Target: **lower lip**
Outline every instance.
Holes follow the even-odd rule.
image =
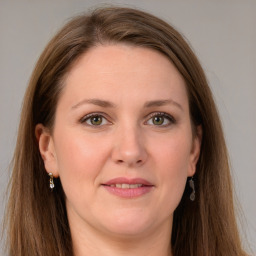
[[[153,188],[153,186],[144,186],[136,188],[123,189],[121,188],[107,186],[103,186],[109,193],[110,191],[110,193],[123,198],[133,198],[142,196],[150,192]]]

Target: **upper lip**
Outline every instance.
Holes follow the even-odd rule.
[[[113,184],[141,184],[145,186],[153,186],[153,184],[146,180],[142,178],[134,178],[130,179],[132,178],[121,177],[117,177],[117,178],[112,179],[102,184],[102,185],[106,185],[109,186]]]

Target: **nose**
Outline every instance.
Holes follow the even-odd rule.
[[[144,164],[147,158],[147,154],[145,142],[142,134],[139,128],[135,127],[128,127],[124,128],[124,127],[120,128],[116,132],[114,140],[114,146],[112,152],[112,159],[115,163],[124,165],[128,167],[136,167],[140,166]]]

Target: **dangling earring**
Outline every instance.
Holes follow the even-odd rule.
[[[50,175],[49,186],[52,191],[54,187],[55,187],[53,179],[53,174],[52,173],[48,173],[49,177]]]
[[[191,177],[191,179],[189,181],[189,185],[192,190],[192,191],[190,195],[190,200],[193,201],[195,200],[195,187],[193,177]]]

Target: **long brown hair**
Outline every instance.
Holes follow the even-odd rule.
[[[48,184],[49,180],[40,154],[35,136],[35,125],[41,123],[50,129],[54,126],[54,118],[57,102],[65,82],[65,77],[75,61],[90,48],[102,44],[109,44],[124,43],[153,49],[167,56],[185,79],[189,98],[191,120],[195,126],[201,124],[203,131],[203,136],[200,155],[195,176],[196,192],[196,199],[193,203],[189,199],[190,188],[186,187],[183,197],[174,214],[171,243],[174,256],[238,256],[246,255],[242,250],[235,218],[233,200],[231,179],[226,146],[221,125],[213,98],[203,71],[196,57],[182,36],[170,25],[158,18],[144,12],[135,9],[111,7],[97,9],[89,14],[78,16],[72,20],[49,42],[38,61],[33,73],[24,99],[15,154],[13,161],[13,169],[10,186],[10,197],[6,216],[8,229],[7,236],[9,256],[18,256],[69,256],[73,255],[72,250],[72,243],[65,205],[65,196],[60,181],[56,179],[57,185],[52,193],[49,189]]]

